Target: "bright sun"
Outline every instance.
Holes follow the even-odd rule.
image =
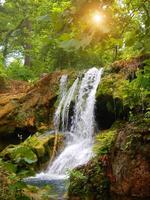
[[[103,17],[100,13],[97,13],[93,15],[93,22],[97,24],[99,24],[101,21],[102,23]]]

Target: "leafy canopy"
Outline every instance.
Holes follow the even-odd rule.
[[[0,5],[0,71],[11,65],[11,69],[18,66],[18,59],[21,66],[29,67],[36,78],[38,76],[42,73],[49,72],[58,69],[74,67],[79,69],[83,68],[87,68],[95,65],[102,66],[109,64],[115,60],[124,59],[150,51],[150,12],[149,14],[150,4],[148,0],[98,0],[89,1],[91,0],[51,0],[5,0],[5,3],[1,4]],[[102,17],[99,23],[94,22],[93,17],[97,13]],[[7,75],[14,74],[10,69]],[[29,78],[27,73],[27,79],[33,79],[32,74]],[[26,75],[26,71],[22,73]]]

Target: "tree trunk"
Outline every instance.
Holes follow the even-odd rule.
[[[32,65],[32,58],[31,54],[32,46],[29,41],[30,39],[30,37],[32,29],[32,25],[30,20],[29,19],[25,19],[24,24],[24,35],[25,39],[24,48],[24,55],[25,57],[24,62],[24,66],[31,67]]]
[[[28,44],[27,43],[24,47],[25,54],[24,65],[24,66],[31,67],[32,65],[32,61],[31,57],[30,52],[32,48],[32,45]]]

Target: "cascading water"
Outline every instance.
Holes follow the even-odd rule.
[[[65,100],[67,87],[67,75],[63,75],[60,80],[60,97],[61,99],[59,104],[55,112],[54,119],[54,123],[55,131],[58,131],[59,129],[60,122],[60,118],[61,110]]]
[[[75,94],[76,89],[77,89],[79,78],[77,78],[74,82],[70,89],[69,90],[66,96],[62,112],[62,132],[66,132],[68,127],[68,120],[69,110],[71,102],[72,101]]]
[[[62,99],[64,95],[65,96],[66,95],[67,87],[67,82],[68,76],[66,75],[62,75],[61,79],[60,80],[60,96]]]
[[[36,175],[37,178],[45,179],[50,179],[67,177],[67,171],[88,162],[92,155],[92,149],[94,129],[95,122],[94,119],[94,113],[95,97],[96,91],[100,81],[103,70],[95,68],[91,68],[85,73],[82,79],[79,87],[79,78],[77,78],[67,93],[65,92],[55,113],[54,122],[58,130],[62,123],[62,129],[66,137],[66,141],[64,150],[60,154],[48,168],[46,171]],[[74,113],[71,124],[71,128],[68,127],[68,116],[70,104],[74,97],[75,101]],[[76,97],[75,99],[75,95],[76,93]]]

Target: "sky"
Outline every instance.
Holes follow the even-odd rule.
[[[6,0],[0,0],[0,4],[3,4],[5,1]]]

